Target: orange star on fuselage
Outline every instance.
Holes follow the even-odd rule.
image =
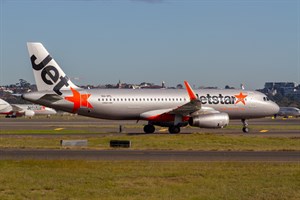
[[[243,95],[243,94],[241,91],[240,94],[236,95],[234,95],[237,99],[238,100],[234,103],[236,104],[240,102],[244,104],[245,106],[246,102],[245,104],[245,98],[249,95]]]
[[[66,100],[74,103],[73,109],[72,111],[73,113],[77,112],[77,110],[81,107],[93,108],[93,106],[88,102],[88,98],[92,95],[90,94],[81,94],[76,90],[71,87],[71,90],[73,94],[73,96],[71,96],[65,97]]]

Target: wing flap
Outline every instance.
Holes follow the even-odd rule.
[[[201,103],[198,99],[194,99],[196,100],[193,100],[177,108],[172,110],[173,111],[168,112],[168,114],[172,114],[186,116],[191,114],[195,112],[200,110],[201,108]]]
[[[187,103],[175,109],[174,109],[170,112],[167,114],[172,114],[184,116],[190,115],[190,114],[200,110],[201,108],[201,102],[197,97],[197,96],[187,81],[184,81],[185,86],[190,99],[190,102]]]

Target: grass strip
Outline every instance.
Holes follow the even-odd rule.
[[[0,199],[14,200],[15,199],[88,199],[104,199],[108,200],[117,199],[143,200],[162,199],[182,200],[193,199],[206,199],[211,200],[218,199],[247,200],[258,199],[287,200],[300,199],[300,172],[299,163],[271,163],[251,162],[247,163],[231,162],[144,162],[140,161],[136,162],[130,161],[113,162],[105,161],[49,161],[27,160],[25,161],[0,161]]]
[[[130,140],[132,144],[132,149],[146,149],[169,150],[205,150],[212,151],[210,150],[229,151],[282,151],[284,150],[289,151],[300,150],[300,138],[296,137],[291,138],[285,137],[250,136],[242,135],[227,135],[196,133],[192,134],[181,134],[177,135],[161,134],[139,135],[118,135],[114,134],[110,135],[93,135],[86,136],[82,135],[78,136],[74,135],[70,136],[66,135],[60,136],[44,136],[39,137],[22,135],[20,136],[0,137],[0,148],[61,148],[60,144],[60,140],[67,139],[88,139],[88,148],[105,149],[109,149],[109,144],[110,140]]]

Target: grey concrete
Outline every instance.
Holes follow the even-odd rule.
[[[88,144],[88,140],[61,140],[61,146],[87,146]]]
[[[143,134],[143,124],[146,124],[145,120],[138,123],[135,121],[117,121],[97,119],[79,116],[55,116],[49,119],[45,117],[35,117],[32,119],[21,118],[13,119],[7,119],[3,117],[0,118],[0,137],[7,137],[16,135],[17,134],[1,135],[1,131],[18,130],[50,130],[52,131],[57,128],[62,128],[68,130],[80,130],[84,132],[80,135],[88,136],[89,134],[84,133],[85,131],[90,133],[108,134],[120,134],[120,129],[119,125],[123,125],[122,134]],[[300,137],[300,131],[291,129],[287,130],[275,130],[270,129],[268,132],[264,133],[259,132],[259,130],[251,130],[251,125],[258,125],[263,127],[265,124],[269,127],[273,125],[287,126],[300,125],[300,118],[296,119],[297,118],[283,120],[282,118],[275,119],[268,118],[249,120],[250,133],[245,135],[285,137]],[[201,133],[226,134],[243,134],[241,129],[202,129],[198,128],[184,127],[181,131],[182,134],[188,134],[196,132]],[[156,134],[165,134],[169,131],[165,128],[157,127]],[[242,123],[238,120],[231,120],[230,124],[242,127]],[[33,137],[45,137],[45,135],[38,135],[34,134]],[[27,135],[32,135],[29,131]],[[61,134],[58,130],[57,134]],[[53,136],[53,134],[49,134],[49,136]]]

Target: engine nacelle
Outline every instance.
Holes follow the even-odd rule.
[[[26,110],[24,114],[26,117],[33,117],[35,114],[35,112],[31,110]]]
[[[226,127],[229,123],[229,117],[227,113],[213,113],[211,114],[205,114],[196,116],[189,119],[189,125],[191,126],[195,126],[201,128],[222,128]]]

